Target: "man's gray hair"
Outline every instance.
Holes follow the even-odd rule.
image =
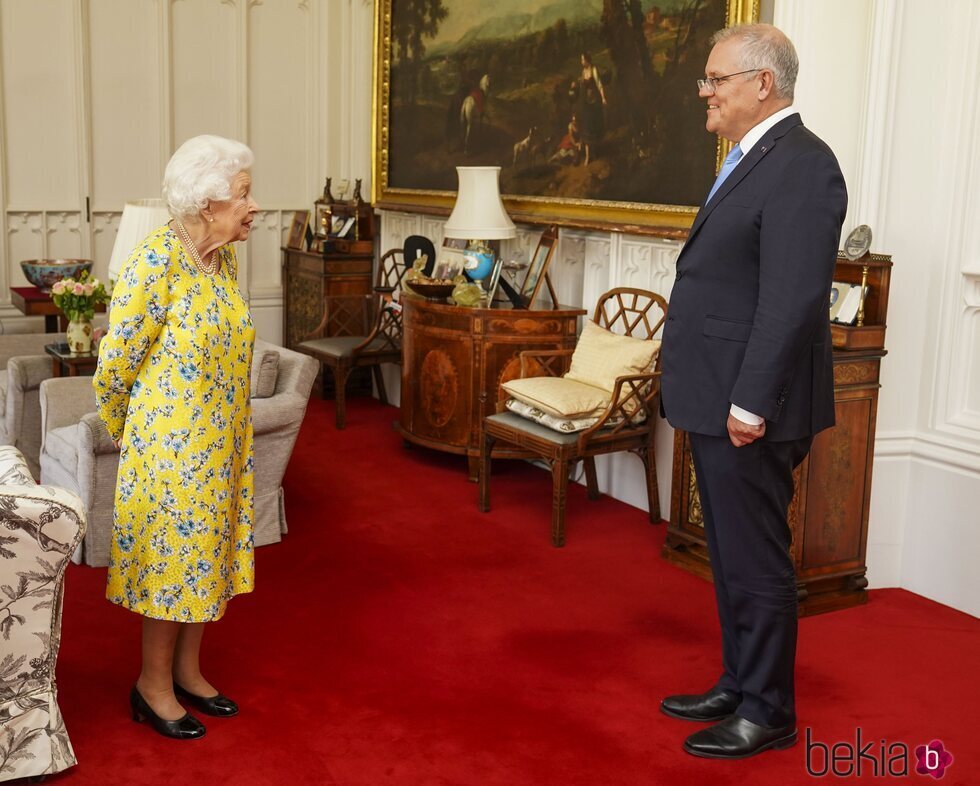
[[[208,201],[222,201],[231,198],[230,184],[232,180],[242,171],[250,169],[255,158],[250,148],[240,142],[213,135],[201,135],[187,140],[175,152],[166,167],[163,183],[163,196],[173,217],[179,220],[186,220],[197,216],[207,205]]]
[[[793,100],[795,84],[799,67],[799,61],[793,44],[783,32],[772,25],[759,23],[738,25],[720,30],[713,35],[711,41],[712,46],[727,40],[735,39],[742,44],[739,56],[739,70],[767,69],[773,72],[775,93],[778,98]]]

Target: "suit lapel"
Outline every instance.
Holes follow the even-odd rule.
[[[685,248],[690,245],[695,236],[712,212],[739,183],[747,177],[752,170],[777,144],[778,139],[794,127],[802,124],[799,113],[794,113],[768,130],[744,157],[709,201],[701,207],[689,232]]]

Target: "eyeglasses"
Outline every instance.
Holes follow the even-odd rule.
[[[697,80],[697,83],[699,91],[706,90],[709,95],[715,95],[717,86],[736,76],[757,72],[764,69],[750,69],[745,71],[717,77],[711,77]]]

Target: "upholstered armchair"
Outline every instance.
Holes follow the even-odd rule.
[[[0,781],[57,773],[77,763],[58,707],[55,669],[60,644],[62,607],[65,573],[69,559],[83,537],[86,523],[84,507],[77,495],[63,489],[36,485],[25,459],[15,447],[0,446],[0,586],[4,592],[0,593]]]
[[[39,456],[41,437],[39,390],[40,382],[52,376],[52,366],[51,357],[46,355],[44,349],[46,344],[64,341],[64,334],[31,333],[0,336],[0,445],[11,445],[18,448],[25,458],[34,477],[39,477]]]
[[[41,384],[40,395],[42,438],[40,461],[42,482],[64,486],[77,492],[88,514],[89,526],[79,558],[88,565],[103,566],[108,564],[114,497],[119,455],[97,413],[91,378],[50,378]],[[303,419],[318,365],[311,357],[257,339],[253,356],[252,413],[254,436],[254,534],[256,547],[279,541],[287,529],[281,483]],[[265,371],[277,364],[277,372],[270,377]]]

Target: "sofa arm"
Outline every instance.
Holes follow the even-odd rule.
[[[97,412],[91,412],[82,416],[79,422],[79,442],[81,449],[97,455],[114,454],[119,453],[119,449],[115,446],[106,426]]]
[[[49,431],[60,427],[78,423],[84,415],[96,412],[95,394],[91,377],[64,377],[44,380],[40,386],[40,402],[42,422],[42,436]]]
[[[281,393],[272,397],[252,400],[252,416],[253,434],[257,436],[263,434],[282,429],[293,424],[299,423],[304,419],[308,398],[297,393]]]
[[[15,386],[21,390],[32,390],[38,388],[41,382],[53,376],[52,365],[52,359],[45,355],[21,356],[10,358],[8,362],[8,376],[11,386]]]

